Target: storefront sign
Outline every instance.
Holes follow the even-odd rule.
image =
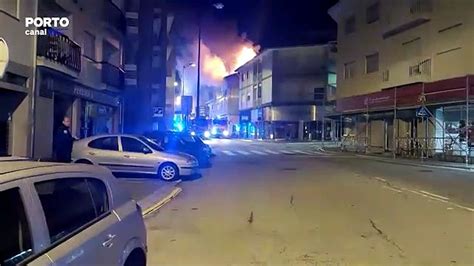
[[[88,99],[92,100],[94,99],[94,95],[92,91],[88,89],[77,86],[75,88],[74,86],[73,94],[79,97]]]
[[[6,42],[3,38],[0,37],[0,79],[3,78],[4,74],[5,74],[6,70],[9,60],[9,50],[8,46]]]
[[[116,107],[120,105],[119,98],[80,85],[71,81],[52,77],[48,75],[44,75],[41,81],[40,86],[40,96],[48,98],[52,98],[52,93],[62,93],[75,96],[76,97],[103,104]]]

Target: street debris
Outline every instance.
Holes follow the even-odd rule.
[[[399,252],[399,256],[403,258],[404,256],[403,254],[404,252],[399,245],[389,238],[382,230],[378,228],[374,221],[371,219],[369,219],[370,222],[372,227],[376,232],[377,230],[378,235],[383,239],[398,249]]]
[[[291,195],[290,202],[291,205],[295,205],[293,204],[294,200],[294,197],[295,196]]]
[[[248,221],[250,224],[253,222],[253,211],[251,211]]]

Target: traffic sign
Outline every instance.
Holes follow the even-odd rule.
[[[419,117],[429,117],[431,116],[429,110],[424,106],[422,106],[418,108],[416,112],[416,116]]]
[[[154,107],[153,110],[153,117],[163,117],[164,115],[164,108],[162,107]]]

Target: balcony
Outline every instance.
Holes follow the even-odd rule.
[[[124,71],[120,68],[107,62],[102,62],[102,82],[109,86],[113,87],[119,90],[122,90],[124,85]]]
[[[411,29],[417,27],[430,21],[432,16],[433,8],[433,0],[410,0],[402,3],[397,2],[397,6],[393,7],[394,11],[391,15],[386,17],[387,23],[386,28],[382,35],[384,39],[386,39]]]
[[[64,66],[68,69],[78,73],[81,71],[81,47],[65,35],[51,28],[46,28],[47,35],[42,35],[38,36],[38,48],[37,55],[55,63]]]
[[[111,0],[106,0],[103,2],[102,15],[102,21],[109,27],[121,33],[121,34],[125,34],[126,28],[126,19],[124,14],[121,9],[114,4]]]

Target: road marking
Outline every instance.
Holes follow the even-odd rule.
[[[278,152],[267,149],[264,149],[265,152],[272,154],[280,154]]]
[[[287,155],[294,154],[290,151],[284,150],[281,150],[280,153]]]
[[[225,150],[221,151],[227,155],[231,156],[235,156],[236,154],[230,151]]]
[[[245,151],[237,150],[238,151],[234,151],[236,152],[243,155],[249,155],[250,153]]]
[[[387,180],[384,179],[379,177],[375,177],[375,179],[382,182],[387,183]]]
[[[302,151],[303,150],[292,150],[293,153],[297,153],[302,154],[310,155],[310,153]]]
[[[431,196],[439,198],[445,200],[449,200],[449,198],[445,197],[435,194],[431,193],[426,191],[420,190],[420,192]]]
[[[324,155],[329,155],[323,152],[313,150],[312,152],[313,154]]]
[[[387,186],[383,186],[384,188],[394,191],[398,193],[402,193],[402,190],[400,190]]]
[[[421,196],[429,198],[435,200],[446,203],[449,203],[449,201],[435,197],[431,196],[427,194],[422,193],[418,191],[407,189],[405,189],[405,190]]]
[[[262,155],[266,155],[268,154],[257,150],[252,150],[250,152],[254,153],[255,154]]]

